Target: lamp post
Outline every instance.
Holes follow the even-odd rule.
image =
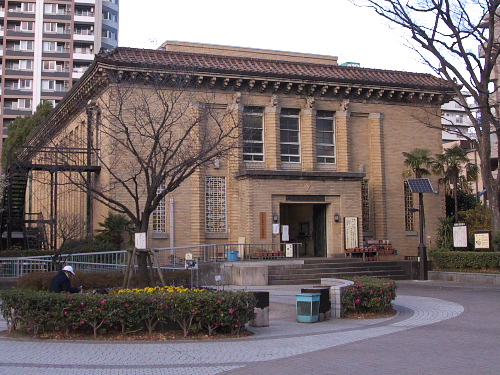
[[[427,254],[425,242],[425,219],[423,197],[423,193],[419,193],[419,223],[420,228],[419,232],[420,238],[420,242],[418,248],[419,257],[420,261],[420,265],[419,280],[428,280],[428,269]]]
[[[435,193],[430,183],[429,179],[423,178],[418,178],[414,179],[408,179],[408,184],[412,193],[419,193],[419,207],[417,210],[416,208],[410,209],[413,212],[419,211],[419,223],[420,228],[419,232],[420,242],[418,247],[419,265],[419,280],[428,280],[428,271],[427,252],[425,242],[425,217],[424,208],[423,193]]]

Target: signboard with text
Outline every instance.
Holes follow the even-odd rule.
[[[454,224],[453,231],[453,239],[454,247],[464,248],[468,247],[468,245],[467,226],[465,224],[461,223],[456,223],[458,224]]]
[[[344,219],[345,247],[346,249],[359,247],[359,240],[358,217],[345,217]]]

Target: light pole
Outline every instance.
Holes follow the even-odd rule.
[[[427,254],[425,242],[425,217],[424,208],[423,193],[434,193],[432,186],[428,178],[418,178],[414,179],[408,179],[408,184],[411,192],[419,194],[419,209],[409,209],[413,212],[419,211],[419,223],[420,228],[419,232],[420,242],[418,247],[419,265],[419,280],[428,280],[428,269]]]

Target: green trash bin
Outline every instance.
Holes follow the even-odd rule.
[[[319,321],[320,293],[301,293],[296,295],[296,304],[297,318],[298,322],[310,323]]]

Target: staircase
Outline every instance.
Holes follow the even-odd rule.
[[[360,276],[362,275],[397,280],[409,279],[409,275],[398,265],[394,262],[388,261],[360,261],[355,259],[318,258],[314,259],[304,259],[304,264],[274,265],[268,266],[268,279],[269,285],[288,285],[311,284],[319,284],[322,278],[336,278]]]
[[[26,190],[28,175],[27,170],[20,169],[18,170],[8,172],[3,194],[2,210],[0,218],[0,231],[1,233],[5,232],[10,223],[10,230],[13,232],[22,232],[24,228],[24,215]]]

